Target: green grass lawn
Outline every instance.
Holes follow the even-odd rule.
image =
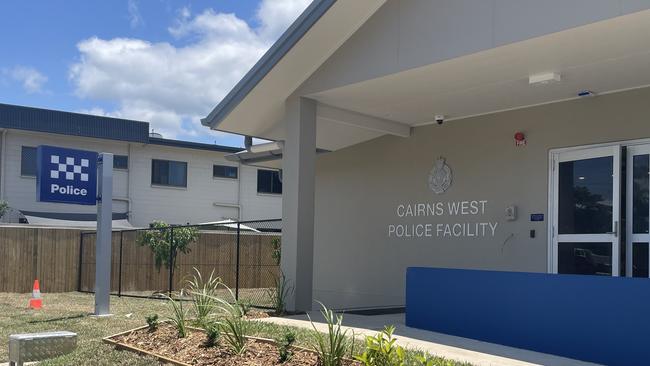
[[[156,313],[163,321],[170,313],[170,309],[166,301],[151,299],[125,298],[111,297],[111,311],[115,316],[107,318],[94,318],[90,316],[94,308],[94,298],[92,294],[74,293],[44,294],[43,310],[34,311],[26,308],[31,294],[22,294],[0,293],[0,362],[6,362],[8,358],[8,338],[10,334],[68,330],[78,334],[78,347],[73,353],[42,362],[38,365],[160,365],[154,359],[145,357],[126,351],[118,351],[102,342],[101,338],[144,325],[146,316]],[[278,338],[289,329],[296,334],[296,345],[307,346],[312,336],[309,329],[286,327],[264,322],[251,322],[250,335],[268,338]],[[466,364],[436,359],[436,365],[457,366]],[[357,339],[358,346],[362,346],[362,339]]]
[[[163,319],[170,314],[168,304],[163,300],[111,297],[111,311],[115,316],[108,318],[94,318],[90,316],[94,308],[94,297],[90,294],[76,293],[44,294],[44,306],[42,310],[36,311],[26,308],[31,294],[22,294],[0,293],[0,362],[6,362],[8,358],[8,338],[10,334],[63,330],[71,331],[78,334],[78,347],[73,353],[40,363],[40,365],[160,365],[154,359],[140,356],[130,352],[115,350],[112,346],[104,344],[101,339],[107,336],[145,325],[145,316],[156,313]],[[251,325],[251,335],[274,338],[290,328],[265,323],[255,322]],[[305,345],[310,331],[303,329],[291,328],[297,335],[297,344]]]
[[[111,297],[111,310],[114,316],[109,318],[93,318],[89,316],[94,308],[94,297],[89,294],[76,293],[44,294],[43,310],[33,311],[26,307],[31,294],[14,294],[0,293],[0,346],[0,361],[7,361],[8,355],[7,346],[9,334],[64,330],[78,333],[78,347],[73,353],[41,363],[43,365],[159,365],[155,360],[136,355],[129,352],[116,351],[110,346],[103,343],[100,338],[133,328],[144,324],[144,317],[151,313],[167,314],[167,305],[164,301],[128,298]]]

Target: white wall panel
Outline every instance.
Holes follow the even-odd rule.
[[[20,176],[21,146],[35,147],[43,144],[125,155],[130,153],[128,170],[114,170],[114,196],[121,199],[114,202],[114,212],[125,212],[128,208],[131,223],[136,226],[147,226],[152,220],[161,220],[175,224],[196,223],[222,220],[228,218],[237,219],[240,214],[237,207],[241,202],[243,219],[281,218],[281,195],[265,195],[257,193],[257,168],[240,166],[239,179],[213,178],[213,164],[239,166],[224,159],[224,153],[211,151],[138,143],[130,143],[126,142],[13,130],[7,132],[6,160],[5,199],[15,208],[28,211],[96,214],[96,207],[36,202],[36,178]],[[187,188],[180,188],[155,186],[151,184],[151,164],[153,158],[188,162]]]

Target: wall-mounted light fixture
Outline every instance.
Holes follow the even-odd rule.
[[[533,74],[529,76],[529,85],[537,85],[541,84],[542,85],[561,81],[561,74],[556,72],[547,72],[543,73]]]

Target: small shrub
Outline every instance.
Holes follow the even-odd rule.
[[[317,353],[319,360],[319,365],[324,366],[342,366],[346,356],[353,353],[354,341],[354,335],[350,341],[347,336],[347,331],[342,331],[342,325],[343,315],[335,315],[335,313],[320,303],[322,309],[321,313],[325,319],[328,329],[328,333],[322,333],[318,331],[310,317],[308,317],[314,330],[314,339],[312,342],[312,349]]]
[[[146,317],[146,322],[148,326],[148,330],[151,332],[155,331],[158,327],[159,323],[159,318],[158,314],[153,314]]]
[[[239,300],[237,303],[240,308],[241,314],[244,316],[248,315],[252,306],[250,300]]]
[[[407,365],[420,366],[449,366],[470,365],[466,363],[460,363],[455,361],[437,357],[433,357],[425,353],[419,352],[411,352],[407,354],[409,355]]]
[[[293,352],[291,351],[291,347],[296,339],[295,333],[291,331],[287,331],[277,342],[278,346],[279,358],[279,362],[282,363],[289,361],[293,357]]]
[[[274,287],[267,290],[267,296],[271,299],[276,316],[277,315],[283,315],[286,310],[286,300],[289,295],[293,292],[293,287],[289,285],[289,282],[286,278],[284,274],[280,271],[280,275],[274,278]]]
[[[172,316],[168,318],[170,319],[177,330],[179,338],[185,338],[187,334],[186,324],[187,312],[183,307],[183,303],[182,300],[176,300],[171,297],[167,295],[162,295],[168,300],[171,305],[172,311]],[[183,291],[180,292],[180,299],[183,295]]]
[[[424,355],[419,355],[415,356],[415,358],[418,363],[418,365],[423,366],[433,366],[435,365],[434,360]],[[444,360],[446,361],[442,361],[441,366],[454,366],[454,362],[452,361],[448,361]]]
[[[210,326],[206,327],[206,335],[205,346],[207,347],[211,347],[215,346],[217,342],[221,335],[219,328],[215,325]]]
[[[393,326],[386,326],[382,332],[378,333],[374,336],[366,336],[365,341],[366,349],[364,353],[354,358],[361,362],[366,366],[402,366],[406,365],[407,359],[405,350],[402,347],[395,345],[396,339],[393,338],[393,333],[395,329]],[[418,360],[423,365],[428,365],[422,361],[423,360]]]

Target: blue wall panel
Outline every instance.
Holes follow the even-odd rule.
[[[611,277],[446,269],[413,267],[407,269],[406,284],[406,322],[407,326],[578,359],[610,365],[650,365],[650,280],[642,278],[619,278]]]

